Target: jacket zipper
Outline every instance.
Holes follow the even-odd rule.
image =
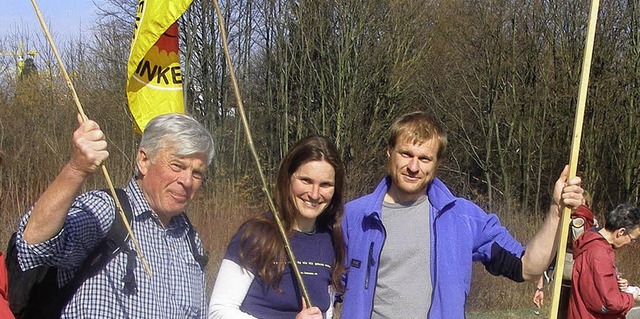
[[[374,242],[371,242],[370,245],[368,254],[367,265],[365,281],[364,289],[368,289],[369,285],[371,271],[371,267],[373,262],[373,254]]]
[[[371,270],[375,261],[374,258],[374,246],[375,242],[371,240],[368,254],[367,265],[365,281],[365,286],[364,284],[365,289],[368,289],[370,280]],[[379,222],[380,224],[381,230],[383,234],[383,238],[384,238],[381,246],[380,251],[377,257],[379,263],[381,253],[384,246],[384,242],[386,241],[386,230],[382,224],[383,223]],[[378,266],[377,264],[376,267],[376,275],[377,277]]]

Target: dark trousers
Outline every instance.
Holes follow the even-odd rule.
[[[558,314],[557,318],[560,319],[566,319],[568,315],[569,297],[570,299],[571,289],[571,281],[569,280],[562,280],[562,282],[559,301],[558,308]]]

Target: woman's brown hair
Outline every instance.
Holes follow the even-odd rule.
[[[329,139],[321,136],[311,136],[302,139],[295,144],[282,161],[279,168],[274,193],[274,204],[286,233],[290,239],[293,232],[293,223],[298,212],[291,194],[291,176],[303,164],[313,161],[324,161],[330,164],[334,169],[334,193],[328,206],[316,219],[316,228],[321,229],[330,229],[332,236],[332,242],[335,254],[332,276],[332,285],[339,294],[344,290],[341,281],[341,277],[344,271],[345,246],[341,223],[343,212],[344,168],[340,155]],[[250,269],[267,285],[277,289],[287,264],[287,257],[282,239],[272,214],[258,216],[251,219],[244,224],[240,245],[240,257],[243,267]]]

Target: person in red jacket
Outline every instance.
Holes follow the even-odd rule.
[[[575,241],[573,246],[574,262],[572,277],[572,289],[569,301],[568,319],[584,319],[597,318],[608,319],[625,318],[626,314],[633,306],[635,300],[640,301],[637,288],[626,290],[626,280],[621,279],[615,265],[615,250],[637,241],[640,236],[640,209],[627,204],[621,204],[612,211],[606,214],[604,228],[587,231]]]
[[[588,192],[585,190],[583,194],[585,198],[585,203],[571,212],[570,233],[569,231],[566,250],[566,254],[560,296],[559,307],[557,319],[566,319],[567,315],[569,298],[571,290],[571,276],[573,265],[573,242],[584,233],[588,231],[593,227],[599,227],[593,213],[589,207],[591,202]],[[544,294],[545,280],[549,281],[553,279],[553,271],[555,267],[555,259],[551,264],[549,270],[538,280],[533,298],[533,302],[537,308],[541,308],[544,303]]]
[[[14,316],[9,307],[8,296],[8,277],[4,256],[0,251],[0,318],[7,319],[14,319]]]

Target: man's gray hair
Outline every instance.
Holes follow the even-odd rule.
[[[640,226],[640,209],[627,203],[625,203],[617,206],[616,208],[605,215],[605,224],[604,228],[609,231],[614,231],[621,228],[625,228],[629,232],[636,228]]]
[[[204,155],[207,159],[207,166],[210,165],[214,155],[214,148],[213,139],[211,135],[205,127],[190,116],[182,114],[172,113],[155,117],[148,123],[140,140],[139,149],[144,149],[151,160],[153,160],[160,149],[170,149],[175,156],[183,157],[198,155]]]

